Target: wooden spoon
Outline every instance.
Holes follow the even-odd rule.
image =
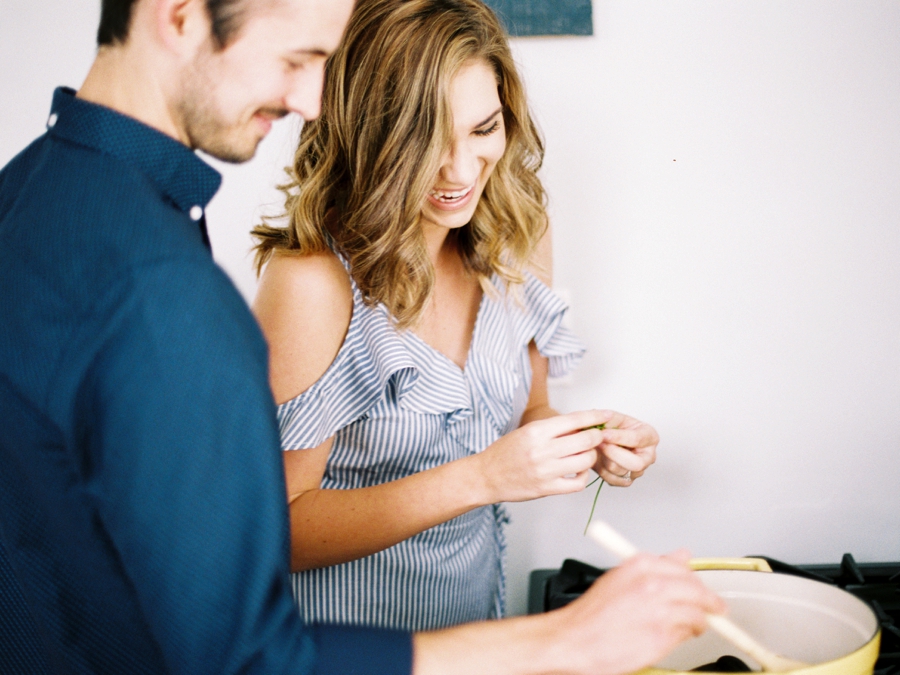
[[[763,671],[781,672],[808,667],[810,664],[783,657],[771,651],[725,616],[713,614],[707,614],[708,625],[721,636],[761,664]],[[600,545],[623,560],[633,557],[639,552],[635,547],[605,522],[597,521],[588,528],[588,534]]]

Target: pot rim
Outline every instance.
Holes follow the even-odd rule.
[[[879,626],[874,635],[867,643],[856,650],[837,659],[788,671],[782,671],[782,675],[870,675],[874,670],[874,666],[878,657],[878,651],[880,644],[881,630]],[[650,667],[637,672],[635,675],[678,675],[693,672]],[[707,671],[709,675],[730,675],[722,672]],[[857,670],[847,670],[848,666]]]

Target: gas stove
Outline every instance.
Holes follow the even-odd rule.
[[[774,573],[789,574],[819,581],[840,587],[868,603],[878,617],[882,633],[879,656],[873,675],[900,675],[900,563],[857,563],[848,552],[838,564],[792,565],[764,556],[747,556],[767,560]],[[540,613],[561,607],[580,596],[605,570],[568,558],[559,570],[547,569],[531,571],[529,587],[529,614]]]

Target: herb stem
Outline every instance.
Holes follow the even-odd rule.
[[[598,475],[595,479],[586,485],[585,488],[589,487],[599,480],[600,484],[595,495],[588,520],[584,532],[585,536],[593,517],[598,497],[601,489],[602,489],[604,482]],[[605,422],[590,428],[595,428],[601,430],[605,430]]]
[[[586,535],[589,526],[592,520],[594,513],[596,504],[601,490],[605,482],[598,477],[598,478],[589,485],[592,485],[596,480],[600,480],[600,483],[596,492],[592,505],[589,517],[584,530],[584,535]]]

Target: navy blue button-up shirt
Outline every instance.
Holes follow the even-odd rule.
[[[34,668],[62,673],[405,673],[411,669],[411,640],[407,634],[365,629],[302,626],[288,584],[288,528],[283,472],[263,338],[240,295],[210,257],[201,227],[203,210],[219,186],[220,176],[182,144],[130,118],[76,98],[71,90],[56,91],[46,132],[0,171],[0,617],[0,672]]]

